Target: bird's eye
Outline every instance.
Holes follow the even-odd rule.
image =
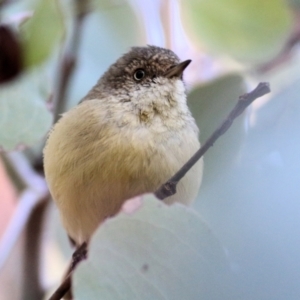
[[[134,74],[134,78],[137,82],[138,81],[142,80],[145,76],[145,71],[142,69],[137,69]]]

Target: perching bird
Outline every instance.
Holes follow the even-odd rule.
[[[46,178],[52,196],[58,207],[63,224],[69,235],[78,245],[87,242],[100,223],[105,219],[116,214],[126,199],[145,193],[153,192],[176,172],[199,149],[198,129],[187,105],[186,90],[182,78],[183,72],[191,61],[189,60],[180,63],[179,58],[170,50],[153,46],[135,47],[116,61],[100,79],[83,100],[75,107],[63,115],[50,132],[44,151],[44,166]],[[167,203],[180,202],[190,204],[196,197],[202,179],[202,161],[199,161],[178,184],[176,194],[163,200]]]

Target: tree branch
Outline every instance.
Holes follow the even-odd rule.
[[[60,117],[61,113],[64,113],[67,98],[66,96],[71,77],[73,73],[76,62],[77,54],[80,42],[82,29],[82,25],[84,18],[88,12],[89,8],[89,1],[74,0],[76,11],[76,16],[74,22],[74,26],[72,35],[69,46],[63,55],[58,72],[58,77],[56,91],[53,102],[54,110],[54,123],[56,123]]]
[[[49,299],[50,300],[60,300],[69,290],[71,286],[71,273],[67,275],[64,280],[54,293],[52,295]]]
[[[236,105],[223,122],[203,145],[189,160],[181,169],[158,189],[155,193],[156,197],[162,200],[176,193],[176,187],[178,183],[185,175],[197,162],[204,154],[215,142],[218,138],[226,132],[232,124],[235,118],[237,118],[253,101],[262,96],[270,92],[269,83],[259,83],[257,87],[251,92],[240,96],[238,101]]]
[[[50,300],[59,300],[66,295],[69,291],[71,287],[71,277],[74,270],[79,262],[87,258],[87,243],[84,242],[81,246],[77,248],[73,254],[72,259],[72,261],[67,271],[66,276],[61,284],[52,295],[49,299]]]

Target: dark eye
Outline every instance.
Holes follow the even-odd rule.
[[[137,82],[138,81],[142,80],[145,76],[145,71],[142,69],[137,69],[134,74],[134,78]]]

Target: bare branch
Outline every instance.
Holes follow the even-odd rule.
[[[54,106],[54,123],[59,119],[61,114],[65,109],[66,102],[67,98],[66,96],[71,77],[73,73],[76,64],[77,54],[80,42],[82,30],[82,25],[84,18],[88,12],[89,1],[74,0],[77,12],[75,17],[74,24],[73,33],[68,47],[63,55],[58,72],[58,76],[57,85],[55,93],[53,102]]]
[[[59,300],[63,297],[64,297],[66,293],[68,293],[71,287],[71,277],[74,270],[79,262],[87,258],[87,243],[84,242],[81,246],[76,249],[72,257],[72,261],[68,270],[65,278],[61,284],[48,300]]]
[[[69,290],[71,286],[71,272],[70,274],[66,276],[66,277],[62,283],[59,287],[53,294],[49,299],[50,300],[60,300]]]
[[[190,159],[180,170],[158,189],[155,193],[156,197],[162,200],[176,193],[176,187],[178,183],[185,175],[215,142],[218,138],[226,132],[232,124],[235,118],[237,118],[253,101],[262,96],[270,92],[269,83],[261,83],[251,92],[240,96],[238,101],[236,105],[223,122],[203,145]]]

